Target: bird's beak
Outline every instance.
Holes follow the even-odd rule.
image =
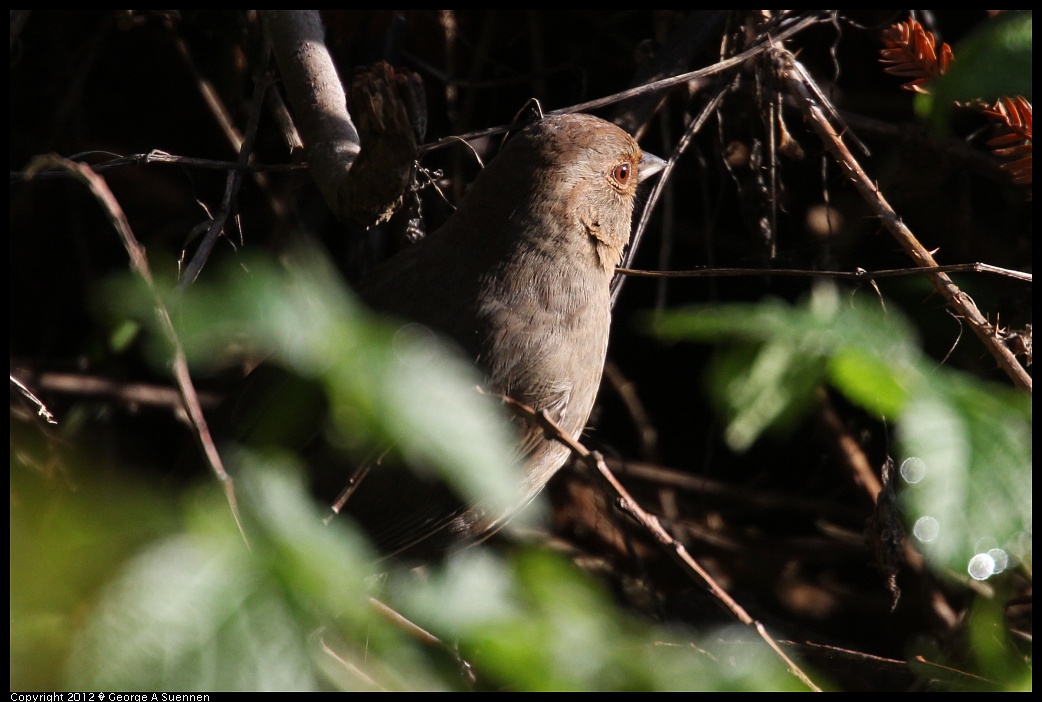
[[[639,166],[639,182],[643,182],[648,178],[660,172],[665,166],[667,162],[661,158],[647,152],[643,152],[643,156]]]

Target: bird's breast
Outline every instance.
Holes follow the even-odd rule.
[[[573,275],[535,276],[524,285],[490,286],[492,291],[507,289],[511,294],[491,294],[484,297],[477,313],[485,338],[478,360],[491,387],[538,410],[546,410],[571,434],[576,434],[586,422],[598,389],[607,347],[610,323],[610,302],[606,284],[592,285]]]

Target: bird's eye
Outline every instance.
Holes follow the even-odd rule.
[[[632,168],[630,162],[622,162],[613,168],[612,175],[619,185],[624,186],[628,184],[632,174]]]

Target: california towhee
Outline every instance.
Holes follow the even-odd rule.
[[[545,410],[565,432],[577,439],[591,413],[603,370],[611,322],[610,283],[629,239],[635,195],[640,181],[662,169],[663,160],[643,153],[634,139],[618,127],[591,115],[572,114],[544,118],[513,135],[473,184],[456,211],[443,227],[378,267],[360,289],[361,296],[373,309],[428,327],[454,340],[475,362],[489,392],[506,395],[536,410]],[[444,484],[429,482],[402,467],[389,463],[372,466],[346,504],[346,511],[359,520],[383,553],[428,558],[458,545],[482,539],[498,529],[510,516],[460,501]],[[525,478],[517,508],[529,502],[568,458],[568,448],[546,437],[541,429],[517,420]],[[337,468],[339,487],[347,480],[347,470]]]

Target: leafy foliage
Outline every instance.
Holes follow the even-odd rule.
[[[728,421],[725,434],[733,448],[744,451],[768,429],[791,426],[803,418],[819,386],[826,382],[869,412],[893,422],[901,449],[904,506],[909,526],[938,574],[974,572],[974,559],[991,547],[999,551],[988,558],[1005,559],[999,569],[1022,564],[1030,570],[1031,552],[1023,547],[1031,532],[1031,398],[1006,389],[982,384],[936,365],[919,353],[909,325],[894,312],[887,314],[855,297],[847,304],[832,285],[820,285],[805,304],[795,307],[769,302],[758,305],[726,305],[664,313],[651,320],[651,329],[663,339],[713,341],[739,340],[740,346],[723,351],[708,371],[708,388]],[[1000,572],[991,567],[984,577]]]
[[[261,356],[311,380],[335,410],[320,428],[301,407],[289,408],[276,429],[318,431],[355,456],[392,444],[469,494],[510,498],[509,457],[497,409],[471,391],[470,365],[424,331],[372,317],[344,288],[400,241],[437,228],[499,141],[483,130],[508,124],[532,96],[556,111],[664,76],[710,67],[682,84],[588,110],[626,126],[649,152],[676,156],[633,266],[714,274],[712,278],[629,280],[616,307],[607,377],[585,443],[600,450],[632,493],[819,684],[850,690],[1023,690],[1031,685],[1031,407],[923,279],[830,159],[766,47],[787,47],[835,105],[836,138],[868,147],[855,155],[879,194],[941,264],[966,264],[952,277],[1030,374],[1032,211],[1022,187],[1030,184],[1031,13],[918,11],[891,48],[902,74],[921,59],[937,69],[928,96],[901,90],[879,64],[880,32],[906,17],[889,11],[349,11],[325,13],[327,40],[345,77],[378,55],[424,80],[429,141],[404,209],[375,231],[335,223],[287,134],[282,86],[255,11],[12,11],[10,94],[11,367],[11,474],[11,688],[24,689],[315,690],[794,689],[798,681],[643,529],[615,509],[615,498],[579,470],[562,471],[523,528],[416,573],[376,559],[356,529],[308,496],[299,454],[223,449],[242,517],[236,525],[219,482],[183,457],[196,441],[170,377],[168,338],[155,332],[154,294],[126,277],[127,253],[104,206],[65,173],[25,170],[49,152],[92,165],[118,201],[188,351],[202,403],[212,410]],[[197,282],[175,293],[180,267],[215,220],[227,223]],[[872,283],[873,293],[815,284],[822,271]],[[658,343],[631,320],[651,309],[668,312],[642,317],[671,343]],[[965,272],[981,261],[1004,276]],[[748,50],[755,54],[739,65],[718,63]],[[872,560],[885,540],[892,561]],[[299,240],[321,240],[321,257]]]

